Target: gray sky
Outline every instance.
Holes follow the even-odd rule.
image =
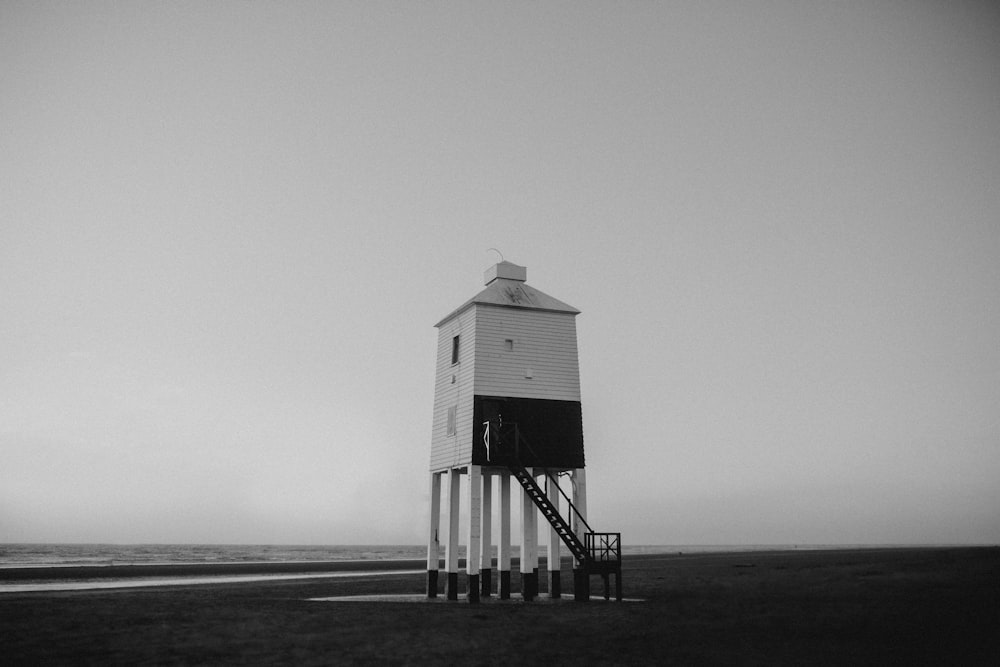
[[[528,283],[577,307],[591,522],[636,544],[1000,542],[1000,17],[996,4],[949,2],[518,3],[3,2],[0,17],[0,541],[335,543],[420,543],[424,541],[436,330],[432,325],[480,289],[494,247],[528,270]]]

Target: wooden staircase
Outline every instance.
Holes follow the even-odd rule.
[[[528,470],[518,463],[513,463],[507,466],[537,507],[549,522],[579,563],[586,563],[588,559],[587,549],[572,530],[568,522],[564,519]]]
[[[578,521],[586,527],[585,542],[581,542],[577,535],[536,481],[534,475],[521,463],[517,454],[522,446],[528,451],[532,451],[515,426],[514,435],[516,444],[512,458],[508,458],[507,467],[570,551],[578,564],[574,569],[574,587],[576,600],[589,599],[589,579],[591,575],[599,575],[603,577],[605,600],[610,598],[610,574],[616,574],[616,600],[622,600],[620,533],[598,533],[593,531],[565,493],[559,486],[556,478],[546,470],[546,477],[566,500],[570,511],[576,514]]]

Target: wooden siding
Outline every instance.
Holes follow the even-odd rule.
[[[477,304],[474,308],[476,334],[475,341],[475,357],[474,394],[557,400],[580,401],[580,381],[575,319],[575,314],[492,306]],[[513,340],[513,349],[507,349],[506,340]],[[525,377],[530,369],[532,378]]]
[[[434,472],[468,464],[472,458],[474,379],[475,317],[473,309],[468,309],[439,325],[439,330],[431,443],[430,470]],[[456,431],[454,435],[447,435],[448,409],[456,406]],[[460,336],[459,353],[459,363],[452,365],[452,342],[455,335]],[[456,380],[452,384],[453,374]]]
[[[581,406],[580,402],[476,395],[474,409],[473,465],[504,465],[515,462],[525,466],[565,469],[576,469],[585,467]],[[490,447],[488,452],[484,441],[485,429],[484,424],[490,422]]]

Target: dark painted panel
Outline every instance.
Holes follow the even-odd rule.
[[[472,463],[479,465],[503,465],[516,457],[522,465],[529,467],[584,468],[584,457],[581,403],[572,401],[482,396],[476,395],[474,402],[473,448]],[[487,430],[483,423],[488,421],[491,425],[489,431],[490,440],[489,455],[484,438]],[[514,432],[519,432],[522,440],[518,443]]]

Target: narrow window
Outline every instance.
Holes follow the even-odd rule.
[[[452,345],[452,364],[457,364],[459,359],[459,336],[453,336]]]
[[[457,406],[453,406],[448,408],[447,419],[447,435],[451,436],[456,434],[457,410]]]
[[[505,347],[507,351],[512,351],[513,349],[514,343],[512,339],[505,339]]]

